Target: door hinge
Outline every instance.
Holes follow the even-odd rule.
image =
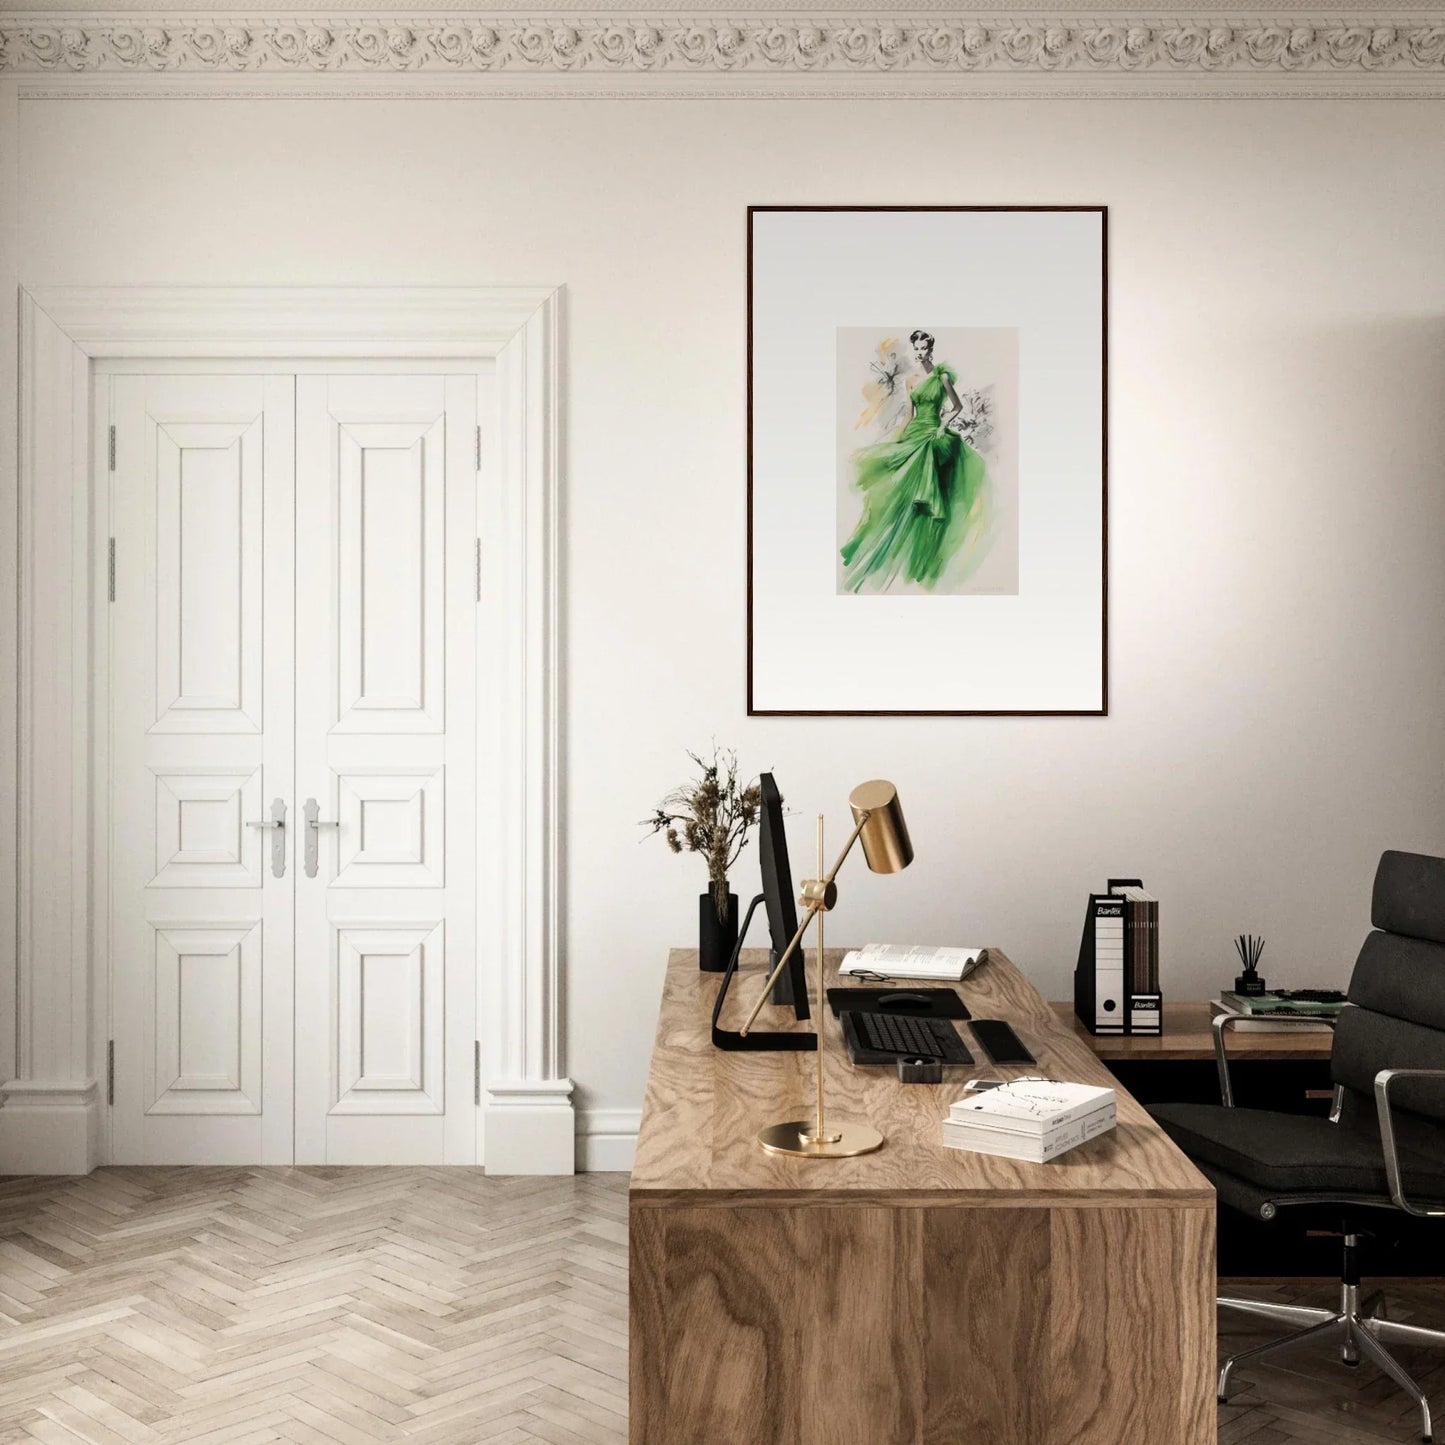
[[[112,536],[108,541],[108,600],[113,603],[116,599],[116,539]]]
[[[116,468],[117,428],[113,424],[108,427],[108,470],[114,472]]]
[[[114,1040],[109,1040],[107,1047],[107,1104],[113,1106],[115,1101],[115,1045]]]
[[[474,1041],[474,1105],[481,1106],[481,1066],[480,1041]]]
[[[475,429],[475,470],[480,472],[482,465],[482,428],[478,424]]]
[[[475,564],[474,568],[475,584],[475,600],[479,603],[482,599],[482,540],[478,537],[475,541]]]

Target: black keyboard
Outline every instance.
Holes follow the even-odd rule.
[[[898,1058],[930,1059],[949,1064],[972,1065],[973,1057],[952,1023],[945,1019],[846,1011],[840,1015],[845,1036],[855,1063],[890,1062]]]

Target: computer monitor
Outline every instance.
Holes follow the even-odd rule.
[[[712,1040],[718,1048],[737,1051],[810,1050],[817,1047],[814,1033],[781,1033],[753,1028],[746,1034],[722,1028],[719,1022],[752,917],[761,903],[767,912],[771,942],[769,974],[797,931],[797,917],[785,831],[782,798],[771,773],[760,775],[759,855],[762,891],[751,901],[739,935],[738,944],[719,985],[712,1016]],[[803,948],[799,947],[790,959],[770,997],[772,1003],[791,1007],[797,1020],[807,1020],[811,1014],[805,979]]]
[[[761,878],[770,934],[772,969],[796,933],[798,924],[785,830],[783,803],[773,775],[765,772],[759,778],[761,798],[759,829],[759,849]],[[810,1015],[806,983],[804,950],[801,944],[775,986],[770,1000],[777,1005],[793,1005],[798,1019],[807,1019]]]

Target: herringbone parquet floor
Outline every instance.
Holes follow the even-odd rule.
[[[594,1174],[570,1179],[490,1179],[471,1169],[228,1169],[107,1169],[80,1180],[0,1180],[0,1443],[197,1445],[369,1445],[381,1441],[434,1445],[609,1445],[626,1439],[626,1178]],[[1220,1445],[1366,1445],[1415,1439],[1410,1404],[1368,1366],[1348,1371],[1308,1349],[1239,1374],[1237,1395],[1220,1413]],[[1411,1284],[1390,1289],[1393,1317],[1445,1327],[1445,1284]],[[1430,1389],[1445,1419],[1445,1355],[1401,1350],[1401,1358]],[[1267,1337],[1252,1320],[1221,1318],[1221,1345],[1231,1351]],[[1328,1285],[1252,1285],[1268,1297],[1329,1303]]]
[[[0,1181],[0,1442],[250,1445],[279,1441],[335,1445],[407,1440],[415,1445],[578,1445],[626,1440],[626,1178],[589,1174],[570,1179],[490,1179],[471,1169],[114,1169],[79,1179]]]
[[[1420,1440],[1418,1407],[1372,1366],[1344,1367],[1328,1346],[1306,1345],[1239,1369],[1231,1383],[1229,1404],[1219,1407],[1219,1445],[1280,1445],[1284,1442],[1309,1442],[1313,1445],[1373,1445]],[[1366,1289],[1384,1288],[1392,1320],[1445,1330],[1445,1280],[1369,1282]],[[1407,1348],[1391,1343],[1390,1350],[1429,1394],[1438,1440],[1445,1439],[1445,1350]],[[1226,1293],[1322,1307],[1338,1307],[1339,1283],[1299,1281],[1284,1282],[1234,1282],[1227,1284]],[[1228,1310],[1219,1311],[1219,1352],[1230,1354],[1284,1334],[1289,1330]]]

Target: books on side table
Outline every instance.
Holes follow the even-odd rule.
[[[839,970],[842,976],[873,975],[888,978],[913,978],[959,983],[986,959],[986,949],[974,948],[869,944],[862,949],[847,952]]]
[[[1320,998],[1301,998],[1297,992],[1271,993],[1250,996],[1226,991],[1211,1002],[1212,1017],[1227,1015],[1239,1018],[1236,1029],[1253,1032],[1331,1032],[1344,1002],[1343,996]]]
[[[1110,1088],[1038,1079],[1018,1079],[993,1089],[971,1092],[952,1104],[942,1127],[944,1146],[1039,1163],[1049,1161],[1116,1127],[1116,1097]]]

